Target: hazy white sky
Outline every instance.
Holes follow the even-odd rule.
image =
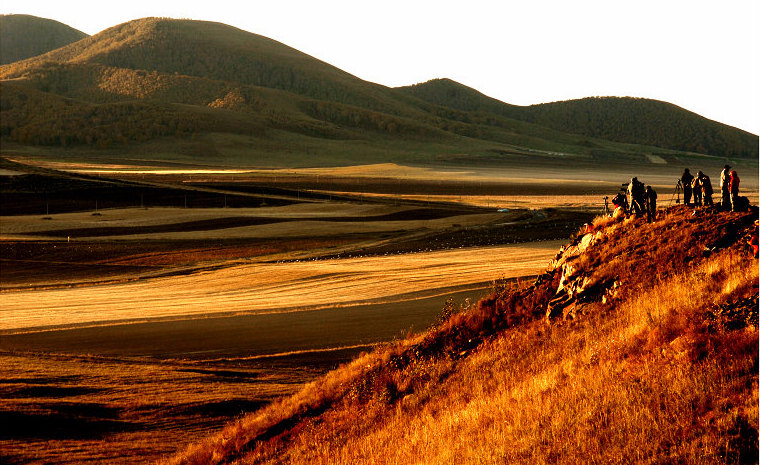
[[[0,13],[28,14],[54,19],[91,34],[132,19],[154,16],[218,21],[278,40],[366,80],[389,86],[406,85],[441,77],[450,78],[507,103],[522,105],[593,96],[635,96],[667,101],[713,119],[760,135],[760,0],[519,0],[417,1],[413,0],[353,1],[335,0],[193,1],[131,0],[123,2],[40,0],[2,0]]]

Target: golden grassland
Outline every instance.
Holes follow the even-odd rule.
[[[3,290],[0,366],[9,367],[0,383],[0,425],[1,460],[23,463],[141,463],[180,448],[166,463],[537,463],[554,462],[733,463],[753,454],[757,427],[757,319],[757,264],[747,255],[746,236],[751,216],[676,207],[656,222],[596,220],[599,242],[571,262],[598,283],[617,282],[614,303],[583,302],[570,314],[578,319],[543,322],[547,302],[556,295],[558,272],[527,288],[498,279],[490,295],[475,305],[448,303],[443,311],[453,317],[420,335],[390,327],[395,317],[404,316],[404,328],[425,329],[438,314],[446,293],[504,277],[534,275],[554,256],[560,242],[463,248],[445,235],[472,229],[463,244],[503,222],[517,240],[533,240],[555,223],[553,234],[567,234],[566,226],[579,218],[545,211],[453,215],[423,220],[399,213],[421,208],[401,194],[385,193],[384,169],[392,173],[391,185],[408,187],[407,177],[424,188],[441,173],[378,165],[347,170],[341,187],[362,182],[385,196],[384,205],[324,202],[276,207],[208,209],[157,208],[52,214],[52,220],[24,216],[3,217],[1,231],[18,237],[14,244],[39,246],[30,258],[42,260],[17,269],[20,278],[36,267],[41,290]],[[200,173],[224,190],[259,177],[290,189],[307,179],[325,181],[326,172],[289,173],[284,170],[274,173]],[[481,204],[492,200],[479,194],[492,188],[482,173],[451,172],[448,202]],[[219,229],[192,231],[194,241],[173,240],[175,226],[206,221]],[[282,219],[279,223],[226,228],[230,216]],[[588,210],[595,196],[584,193],[582,176],[572,186],[577,208]],[[427,248],[425,231],[443,235],[448,249],[398,255]],[[557,200],[536,194],[523,200],[534,209]],[[207,242],[230,231],[235,229],[244,242]],[[349,363],[357,353],[407,333],[407,340],[385,344]],[[148,173],[135,175],[160,182],[183,182]],[[362,249],[387,243],[395,252],[380,248],[363,257]],[[237,417],[218,437],[202,438]],[[314,236],[322,218],[330,236]],[[165,230],[139,236],[133,232],[159,226]],[[108,267],[116,274],[89,283]],[[67,243],[65,230],[85,233]],[[373,230],[366,235],[342,234],[358,228]],[[296,328],[296,341],[284,340],[288,329]],[[455,179],[468,177],[461,196]],[[43,318],[31,310],[57,308]],[[225,343],[238,349],[235,354],[220,351]],[[403,248],[399,241],[414,238],[413,248]],[[126,231],[119,241],[104,233]],[[73,255],[60,248],[65,244],[80,250]],[[342,333],[325,325],[327,319],[339,325]],[[388,216],[404,221],[371,220]],[[88,269],[78,276],[75,265]]]
[[[384,346],[310,384],[302,390],[232,424],[214,436],[160,463],[170,464],[265,463],[319,464],[562,463],[753,463],[758,455],[758,335],[757,320],[758,266],[745,241],[756,230],[755,216],[682,208],[671,209],[652,225],[636,219],[612,224],[598,220],[597,242],[571,261],[581,275],[602,282],[616,282],[615,292],[582,304],[573,320],[544,321],[546,304],[555,294],[559,273],[554,269],[527,289],[495,285],[493,294],[424,334]]]
[[[401,213],[406,208],[382,207],[362,207],[350,205],[312,205],[307,208],[297,205],[292,207],[217,209],[149,208],[129,208],[100,211],[98,216],[93,217],[91,212],[60,213],[50,217],[49,221],[40,221],[40,215],[2,217],[3,225],[0,229],[0,238],[23,238],[31,234],[38,238],[67,238],[60,230],[75,229],[69,238],[75,240],[88,236],[86,229],[109,228],[115,231],[106,236],[96,236],[101,240],[201,240],[226,239],[327,237],[332,236],[368,233],[389,233],[406,230],[441,229],[457,224],[461,226],[474,226],[505,219],[504,215],[494,212],[454,216],[436,219],[392,221],[372,221],[371,215]],[[274,223],[235,227],[220,227],[209,232],[208,228],[195,230],[190,226],[167,231],[143,233],[135,233],[136,228],[157,225],[168,225],[194,221],[222,221],[230,217],[270,220]],[[357,215],[353,221],[346,220],[340,225],[336,225],[334,219],[352,215]]]
[[[174,276],[96,286],[81,286],[57,289],[4,292],[3,309],[0,313],[0,332],[7,333],[48,326],[66,326],[155,319],[203,317],[216,314],[281,312],[309,308],[355,305],[362,302],[389,302],[404,300],[402,296],[441,288],[441,276],[447,276],[444,287],[471,285],[479,285],[492,279],[495,270],[509,277],[532,275],[550,259],[561,242],[549,241],[537,243],[387,256],[276,263],[261,263],[231,266],[183,276]]]
[[[113,463],[126,464],[144,464],[148,458],[170,453],[178,444],[199,440],[243,412],[251,412],[282,394],[297,392],[301,385],[325,369],[307,368],[273,369],[255,365],[239,366],[233,363],[207,363],[178,360],[41,353],[3,352],[0,356],[2,379],[0,383],[0,463],[49,464]]]
[[[90,212],[52,214],[52,220],[21,216],[3,217],[2,232],[18,235],[15,247],[39,246],[33,261],[19,276],[43,275],[33,289],[16,288],[3,290],[0,312],[0,365],[4,367],[0,383],[0,463],[145,463],[204,437],[243,413],[254,411],[277,397],[297,392],[305,384],[373,345],[427,328],[438,316],[448,293],[483,287],[497,272],[506,277],[537,274],[554,253],[560,242],[550,241],[492,247],[441,250],[419,253],[358,256],[317,260],[295,260],[343,250],[378,241],[378,237],[340,236],[340,229],[353,227],[351,222],[334,222],[333,236],[288,240],[247,241],[222,247],[214,241],[219,231],[199,232],[208,239],[190,243],[173,242],[114,241],[109,237],[46,240],[30,234],[63,228],[95,231],[104,224],[123,229],[206,220],[221,221],[231,215],[270,215],[299,225],[280,225],[295,232],[309,228],[304,221],[325,216],[361,219],[404,211],[410,207],[312,203],[275,208],[239,209],[109,209],[94,217]],[[397,227],[417,231],[416,220],[395,222]],[[11,256],[3,258],[2,282],[7,281]],[[466,215],[444,220],[468,226]],[[100,276],[107,267],[115,268],[115,276]],[[90,270],[79,276],[77,266]]]

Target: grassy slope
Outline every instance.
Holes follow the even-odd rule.
[[[520,109],[492,100],[487,108],[452,105],[364,81],[276,41],[218,23],[150,18],[121,24],[78,42],[37,57],[0,67],[0,76],[3,80],[2,129],[6,150],[44,147],[54,157],[129,157],[131,152],[162,159],[256,166],[306,166],[380,162],[498,164],[536,161],[540,164],[553,152],[570,153],[574,161],[594,165],[617,161],[646,163],[646,153],[664,152],[669,156],[690,156],[644,145],[618,143],[569,133],[517,119],[517,113],[498,111],[503,108]]]
[[[42,54],[80,40],[88,36],[87,34],[54,20],[27,15],[0,15],[0,41],[3,45],[0,49],[0,64],[6,64],[32,57]]]
[[[279,401],[228,426],[217,435],[162,462],[171,464],[264,463],[339,464],[452,463],[751,463],[757,459],[758,388],[757,261],[751,256],[745,239],[754,229],[755,215],[692,210],[679,205],[653,223],[597,221],[596,241],[578,255],[578,240],[559,257],[559,265],[528,288],[512,289],[496,284],[493,294],[423,335],[379,348],[304,388],[299,394]],[[568,307],[576,319],[544,321],[545,310],[567,266],[575,267],[577,276],[588,278],[585,303]]]

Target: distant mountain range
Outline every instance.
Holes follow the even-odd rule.
[[[750,159],[758,157],[758,136],[704,118],[668,103],[644,99],[607,97],[525,106],[508,105],[446,78],[394,89],[366,81],[276,41],[223,24],[199,21],[146,18],[125,23],[29,58],[0,66],[2,91],[0,135],[6,143],[113,153],[151,152],[154,157],[187,161],[201,157],[207,162],[252,165],[315,165],[388,161],[462,163],[497,163],[563,155],[590,163],[623,162],[655,154],[663,160],[686,153]],[[9,43],[21,50],[31,34],[17,28],[5,29],[9,16],[3,18],[3,51]],[[24,20],[51,33],[34,35],[53,36],[63,24],[26,16]]]

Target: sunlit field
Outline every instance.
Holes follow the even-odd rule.
[[[113,166],[105,170],[69,165],[55,167],[93,175],[78,198],[30,196],[29,211],[4,203],[11,213],[0,218],[0,362],[5,369],[0,382],[0,420],[17,426],[0,429],[0,444],[10,463],[144,463],[201,439],[243,413],[253,412],[380,345],[426,332],[453,311],[466,310],[496,286],[524,286],[544,271],[561,246],[603,209],[603,197],[614,195],[625,179],[620,172],[601,182],[583,174],[548,173],[532,181],[528,170],[515,170],[512,175],[380,165],[324,170],[173,170]],[[77,189],[81,181],[65,180],[66,189]],[[662,205],[668,205],[668,194],[661,194]]]
[[[120,321],[199,317],[222,314],[279,312],[353,305],[360,303],[384,303],[405,300],[414,295],[435,293],[442,285],[440,277],[446,275],[445,287],[481,286],[499,276],[514,277],[538,274],[560,246],[559,240],[532,244],[375,257],[242,265],[181,276],[89,287],[9,292],[3,295],[3,309],[0,315],[0,329],[6,332],[51,326],[75,326]]]
[[[14,401],[5,403],[2,415],[24,428],[4,431],[5,448],[28,459],[39,453],[41,463],[52,458],[59,464],[91,459],[105,463],[135,463],[172,451],[179,441],[189,444],[241,412],[252,411],[277,396],[293,393],[297,386],[383,341],[404,337],[412,331],[424,330],[436,321],[447,299],[453,297],[457,306],[478,300],[494,275],[510,277],[538,274],[560,246],[555,242],[386,256],[235,266],[182,276],[89,286],[30,291],[18,290],[3,293],[1,345],[4,370],[3,396]],[[40,430],[33,426],[44,418],[47,428]]]
[[[91,207],[86,193],[72,205],[50,196],[38,199],[30,215],[17,208],[0,220],[1,273],[0,350],[4,369],[0,395],[5,399],[0,416],[16,427],[0,430],[4,453],[23,463],[144,463],[200,439],[242,413],[253,411],[280,396],[294,393],[304,384],[380,344],[423,331],[439,321],[445,308],[466,308],[487,292],[495,280],[525,281],[543,271],[565,238],[591,217],[587,213],[480,207],[446,199],[416,200],[330,192],[308,196],[308,189],[292,188],[287,172],[277,175],[279,190],[255,191],[249,178],[234,182],[239,173],[122,173],[162,187],[158,194],[96,190],[101,199]],[[376,176],[379,168],[337,170],[340,176]],[[448,175],[413,170],[418,178]],[[325,183],[328,172],[307,173]],[[342,186],[357,180],[332,179]]]

